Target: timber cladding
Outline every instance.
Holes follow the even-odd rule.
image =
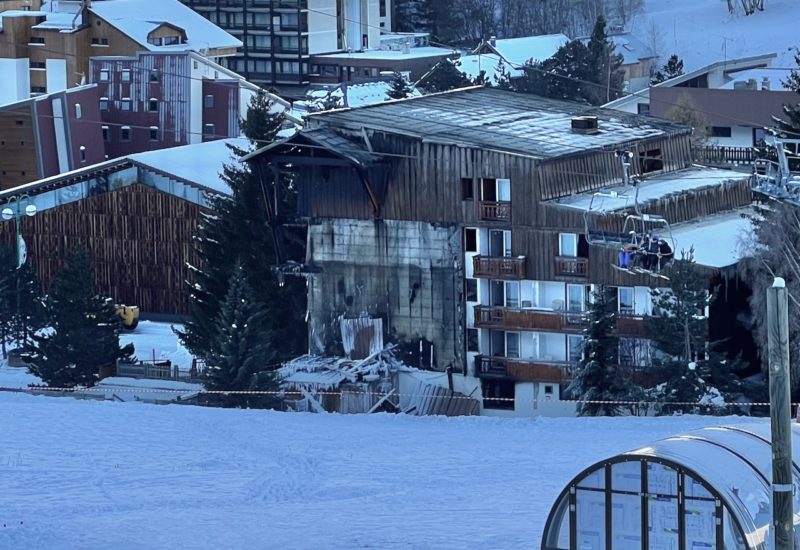
[[[48,288],[69,250],[79,244],[86,245],[93,257],[97,290],[113,298],[116,302],[139,306],[142,311],[173,314],[187,314],[189,309],[184,282],[189,279],[187,262],[196,265],[200,263],[192,242],[202,209],[194,204],[142,185],[134,185],[40,212],[35,217],[23,219],[22,233],[27,245],[29,261],[33,263],[44,286]],[[13,243],[14,223],[0,223],[0,238],[8,244]]]

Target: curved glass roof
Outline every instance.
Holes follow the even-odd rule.
[[[586,479],[602,475],[607,466],[626,461],[639,461],[643,463],[660,463],[676,469],[687,481],[682,489],[685,498],[691,498],[689,485],[694,477],[714,499],[720,499],[716,510],[708,513],[718,524],[728,522],[724,529],[719,529],[710,548],[741,548],[735,539],[743,536],[747,549],[765,549],[770,547],[769,535],[772,518],[771,493],[772,468],[771,464],[770,423],[766,421],[732,426],[710,427],[663,439],[649,445],[600,462],[582,472],[565,488],[549,516],[541,548],[586,548],[590,550],[605,548],[604,542],[586,544],[581,538],[580,523],[573,518],[573,527],[576,521],[579,527],[570,534],[581,541],[563,542],[571,538],[558,530],[569,523],[564,520],[564,502],[569,498],[581,498],[580,486],[586,483]],[[795,547],[800,548],[800,440],[800,425],[792,424],[794,503],[796,533]],[[642,494],[642,504],[652,507],[647,519],[651,524],[660,521],[653,512],[659,507],[653,503],[661,498],[652,488],[646,488]],[[689,525],[691,519],[682,519],[679,532],[686,536],[694,528]],[[623,529],[614,525],[614,515],[609,511],[606,530]],[[653,525],[642,526],[641,532],[653,532]],[[555,539],[562,541],[554,547]],[[617,488],[606,488],[610,493]],[[648,466],[642,468],[643,473],[648,470]]]

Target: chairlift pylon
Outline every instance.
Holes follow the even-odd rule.
[[[798,206],[800,206],[800,173],[792,169],[792,165],[800,165],[800,139],[788,138],[784,133],[779,134],[775,129],[767,129],[765,141],[773,158],[766,158],[756,159],[751,177],[751,188],[756,192],[777,200]]]

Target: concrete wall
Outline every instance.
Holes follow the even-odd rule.
[[[0,73],[3,77],[0,81],[0,104],[6,104],[29,98],[30,96],[30,77],[29,62],[27,58],[22,58],[18,59],[0,59]]]
[[[432,344],[435,366],[440,369],[452,364],[457,372],[463,368],[462,290],[461,239],[457,228],[436,226],[421,222],[350,220],[325,220],[309,227],[308,238],[308,262],[322,270],[309,279],[309,337],[311,352],[320,352],[340,340],[338,320],[341,316],[354,317],[365,315],[384,318],[385,342],[395,343],[410,351],[423,347],[426,356],[421,364],[427,366]],[[415,359],[407,358],[416,367]]]
[[[308,26],[308,54],[331,52],[337,50],[337,13],[335,0],[308,0],[308,12],[307,16]]]

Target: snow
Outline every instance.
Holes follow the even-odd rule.
[[[538,548],[547,514],[560,491],[582,469],[602,459],[649,444],[653,440],[707,426],[742,423],[743,419],[688,416],[653,418],[503,419],[479,417],[413,417],[398,415],[334,415],[203,408],[190,406],[154,406],[0,394],[0,417],[14,420],[0,424],[0,479],[4,496],[0,547],[20,549],[49,548],[262,548],[267,540],[270,547],[298,549],[403,548]],[[768,420],[745,421],[768,425]]]
[[[639,185],[638,201],[641,206],[648,201],[655,200],[674,193],[689,191],[722,184],[727,181],[747,179],[748,174],[728,170],[705,167],[698,167],[665,174],[643,180]],[[584,193],[558,199],[552,202],[559,205],[582,210],[589,210],[603,212],[618,211],[635,206],[635,189],[630,186],[619,185],[601,189],[603,196],[597,196],[593,193]],[[607,196],[613,194],[617,196]]]
[[[753,78],[756,82],[759,90],[761,90],[761,86],[764,78],[768,78],[770,85],[770,91],[784,91],[788,89],[783,86],[782,81],[788,79],[791,71],[787,70],[764,68],[766,69],[752,69],[729,73],[728,75],[732,80],[718,87],[724,89],[733,90],[736,81],[746,81]]]
[[[784,278],[780,277],[775,277],[774,281],[772,286],[775,288],[784,288],[786,287],[786,283]]]
[[[448,57],[456,53],[452,49],[428,46],[417,47],[409,48],[409,52],[404,54],[402,50],[367,50],[356,52],[347,52],[319,55],[314,56],[319,63],[323,63],[327,60],[335,60],[339,61],[348,60],[400,60],[417,59],[433,57]]]
[[[226,194],[230,192],[228,186],[219,177],[224,165],[234,161],[229,144],[247,150],[251,148],[250,142],[243,138],[230,138],[144,152],[128,155],[128,159],[215,191]]]
[[[672,53],[677,53],[683,60],[687,72],[718,61],[771,52],[779,54],[774,67],[794,67],[793,48],[797,46],[797,22],[800,17],[800,4],[794,0],[771,0],[767,2],[765,11],[746,17],[740,14],[729,16],[725,1],[646,0],[645,13],[634,22],[633,34],[650,43],[653,36],[650,26],[655,25],[658,29],[660,45],[657,52],[664,62]]]
[[[569,38],[563,34],[553,34],[506,39],[497,39],[493,49],[506,61],[513,66],[522,67],[530,60],[541,62],[553,56],[559,48],[569,42]]]
[[[739,261],[744,255],[744,249],[743,244],[752,230],[751,220],[741,214],[749,214],[750,210],[740,210],[707,217],[700,221],[676,225],[672,227],[672,233],[677,259],[682,250],[687,252],[694,246],[694,258],[697,263],[709,267],[720,268],[732,265]]]
[[[159,0],[157,10],[153,10],[153,0],[106,0],[91,3],[90,10],[150,51],[182,51],[187,50],[198,51],[216,48],[238,48],[243,45],[239,40],[177,0]],[[187,43],[171,46],[157,46],[147,43],[148,33],[165,24],[177,26],[186,32]]]
[[[183,325],[149,321],[141,321],[133,332],[122,332],[120,338],[121,345],[134,344],[136,357],[141,360],[167,360],[184,370],[191,368],[192,356],[188,350],[182,346],[172,328],[183,329]]]
[[[516,69],[501,61],[500,57],[495,54],[475,54],[473,55],[464,55],[459,58],[457,68],[469,78],[474,80],[483,72],[492,84],[497,85],[502,74],[501,68],[511,77],[519,77],[523,75],[523,70]]]
[[[192,383],[174,380],[143,379],[122,377],[110,377],[102,380],[98,385],[101,388],[111,387],[120,388],[136,388],[151,389],[174,390],[177,392],[197,392],[203,389],[201,384]]]

